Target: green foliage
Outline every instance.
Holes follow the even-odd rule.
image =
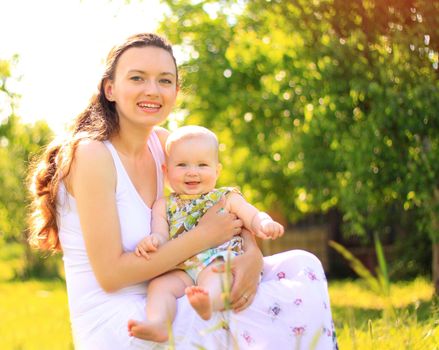
[[[45,122],[39,122],[34,125],[22,124],[17,116],[11,115],[3,125],[3,131],[0,135],[0,166],[2,170],[0,174],[0,231],[6,240],[17,239],[23,232],[26,226],[26,214],[27,193],[25,181],[31,155],[40,151],[42,146],[47,143],[51,135],[51,131]]]
[[[14,242],[21,242],[25,245],[24,258],[25,264],[16,274],[26,278],[33,276],[59,276],[57,262],[45,263],[44,257],[39,253],[32,252],[26,243],[27,211],[29,202],[26,181],[29,164],[32,156],[40,152],[43,146],[47,144],[52,136],[52,132],[46,122],[40,121],[32,125],[22,123],[15,113],[15,107],[18,102],[18,95],[8,90],[8,84],[16,58],[10,61],[0,61],[0,92],[4,98],[0,110],[7,112],[0,121],[0,242],[0,246]]]
[[[418,221],[417,229],[437,240],[439,230],[433,227],[431,220],[439,214],[438,182],[439,160],[439,89],[438,70],[439,2],[425,0],[397,1],[294,0],[290,1],[187,1],[167,0],[171,13],[162,23],[161,29],[183,52],[184,91],[181,106],[186,115],[184,123],[202,124],[213,129],[219,135],[224,166],[222,181],[228,184],[238,183],[247,197],[259,207],[282,211],[291,222],[311,212],[325,212],[334,206],[344,213],[345,233],[366,236],[369,231],[387,235],[390,227],[414,213]]]
[[[390,284],[387,266],[387,263],[385,257],[383,248],[381,243],[378,237],[378,235],[375,235],[374,241],[375,245],[375,250],[378,262],[378,268],[377,273],[380,284],[384,293],[384,295],[389,295],[390,293]]]

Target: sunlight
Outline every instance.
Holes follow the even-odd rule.
[[[52,129],[59,133],[67,122],[83,110],[95,89],[102,70],[105,57],[112,45],[135,33],[155,30],[164,10],[164,6],[159,4],[159,0],[133,1],[128,4],[123,0],[110,1],[106,0],[67,0],[63,1],[49,0],[34,1],[18,0],[6,0],[7,5],[2,4],[2,21],[0,21],[0,59],[10,59],[14,53],[19,54],[19,61],[13,72],[14,77],[21,75],[20,81],[14,83],[14,91],[22,95],[17,111],[26,123],[42,119],[47,120]]]

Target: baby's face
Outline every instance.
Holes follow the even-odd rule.
[[[215,188],[216,182],[219,174],[220,166],[218,159],[217,152],[211,141],[201,137],[192,137],[194,138],[180,140],[173,143],[170,149],[167,161],[166,172],[168,181],[172,189],[178,194],[204,194],[209,192]]]

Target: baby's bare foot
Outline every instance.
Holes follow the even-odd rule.
[[[210,300],[209,294],[204,288],[197,286],[190,286],[185,289],[185,292],[188,298],[190,303],[192,306],[202,319],[207,320],[211,319],[212,313],[212,308]]]
[[[158,342],[163,342],[167,341],[169,336],[167,327],[162,323],[156,323],[147,321],[141,322],[133,320],[128,320],[128,329],[129,335],[138,338],[151,341]]]

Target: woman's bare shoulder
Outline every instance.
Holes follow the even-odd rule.
[[[86,139],[79,142],[75,150],[72,164],[68,175],[65,180],[69,191],[73,196],[75,185],[79,182],[91,182],[95,181],[96,183],[109,181],[112,185],[115,181],[115,169],[111,154],[102,141],[90,140]]]
[[[78,161],[83,162],[92,162],[97,161],[98,163],[111,161],[112,157],[108,149],[103,142],[95,140],[85,139],[79,142],[75,150],[75,154],[74,158],[78,163]]]
[[[159,139],[161,143],[163,148],[165,147],[166,141],[169,135],[169,131],[165,128],[157,126],[154,129],[154,130],[159,138]]]

